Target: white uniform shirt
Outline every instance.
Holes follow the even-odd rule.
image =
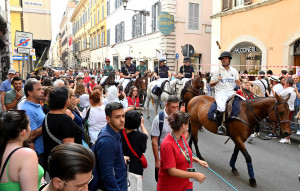
[[[163,140],[171,130],[169,123],[167,119],[168,118],[168,114],[166,112],[164,108],[164,120],[162,132],[160,139],[160,146]],[[151,135],[151,136],[155,137],[159,137],[160,133],[159,126],[159,115],[157,115],[154,119],[152,124]]]
[[[238,80],[239,78],[239,77],[238,73],[236,69],[232,67],[230,67],[228,71],[222,66],[220,66],[221,68],[220,73],[219,70],[214,72],[211,79],[213,82],[218,81],[218,78],[219,76],[224,77],[220,81],[215,87],[215,89],[216,93],[224,91],[228,92],[229,91],[234,92],[234,89],[236,85],[235,80]]]
[[[289,109],[292,111],[294,111],[294,105],[296,98],[296,93],[294,92],[294,88],[292,87],[287,87],[287,88],[283,90],[280,94],[283,98],[285,97],[290,93],[291,95],[288,101],[287,102],[289,106]]]
[[[268,82],[264,79],[260,79],[262,80],[257,80],[252,82],[252,84],[258,86],[262,91],[264,98],[265,96],[266,90],[268,87]]]

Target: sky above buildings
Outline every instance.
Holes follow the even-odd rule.
[[[59,32],[59,27],[61,20],[62,17],[64,12],[65,11],[67,6],[68,0],[51,0],[51,9],[52,27],[52,44],[55,41],[56,37]]]

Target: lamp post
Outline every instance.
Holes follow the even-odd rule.
[[[128,1],[129,0],[122,0],[123,4],[124,10],[128,10],[136,12],[138,12],[143,15],[146,16],[150,16],[150,12],[145,10],[146,9],[141,10],[127,9]]]

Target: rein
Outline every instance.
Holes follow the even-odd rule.
[[[196,95],[196,96],[204,94],[203,93],[203,91],[202,91],[200,86],[200,90],[197,90],[197,89],[193,87],[193,82],[196,80],[194,79],[193,79],[190,84],[191,89],[190,90],[188,86],[187,91],[188,91]]]

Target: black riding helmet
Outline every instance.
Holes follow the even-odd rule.
[[[231,54],[227,51],[223,51],[218,59],[221,60],[222,60],[223,57],[229,57],[229,59],[233,59],[232,58]]]

